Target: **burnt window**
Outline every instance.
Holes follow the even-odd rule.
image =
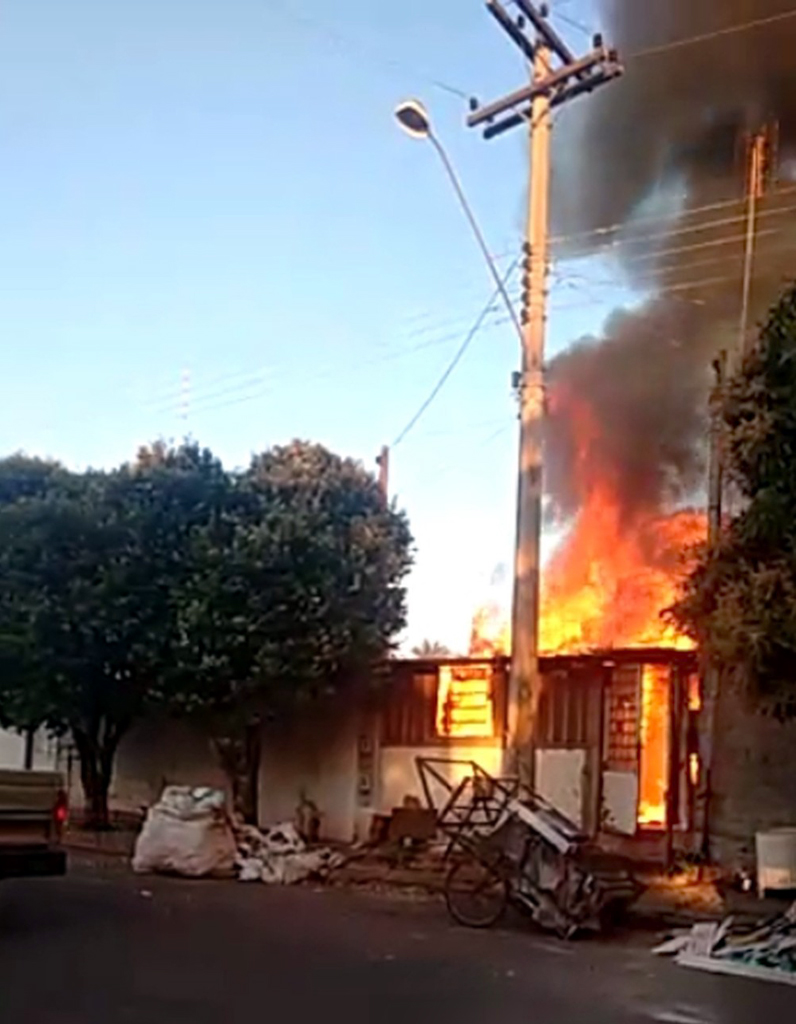
[[[587,745],[588,729],[589,689],[586,679],[578,676],[572,676],[564,672],[555,672],[546,676],[539,704],[539,720],[538,733],[540,745],[546,747],[582,747]]]
[[[491,666],[469,666],[463,667],[441,666],[439,672],[439,682],[437,690],[437,703],[435,723],[437,736],[445,738],[459,739],[492,738],[495,731],[494,723],[495,719]]]
[[[431,746],[449,743],[484,743],[494,740],[499,733],[503,709],[503,676],[492,663],[449,665],[442,663],[436,668],[408,672],[401,666],[397,668],[385,694],[383,706],[381,735],[383,746]]]
[[[606,766],[610,771],[633,772],[638,771],[639,753],[639,705],[640,671],[638,666],[622,666],[614,669],[608,691],[607,718]]]
[[[400,679],[390,689],[382,717],[382,743],[387,746],[426,746],[434,732],[435,703],[437,688],[437,672],[418,673],[414,673],[407,679]]]

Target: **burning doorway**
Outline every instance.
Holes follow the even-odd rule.
[[[696,779],[693,773],[692,701],[695,682],[696,653],[664,648],[647,649],[620,649],[600,654],[546,657],[542,659],[543,684],[535,740],[536,785],[542,795],[563,809],[589,832],[643,837],[654,843],[677,830],[686,834],[692,824]]]

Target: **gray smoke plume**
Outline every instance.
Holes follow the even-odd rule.
[[[750,322],[759,320],[796,268],[796,191],[791,184],[796,148],[796,18],[646,56],[633,56],[648,48],[790,11],[792,0],[602,0],[604,35],[626,61],[626,77],[574,105],[561,124],[556,155],[554,233],[566,236],[556,252],[557,258],[608,251],[625,281],[654,295],[641,310],[613,314],[600,336],[581,339],[548,366],[549,420],[546,482],[554,514],[565,518],[577,512],[597,479],[609,481],[628,518],[680,502],[702,484],[706,408],[712,354],[738,344],[744,251],[745,177],[748,137],[767,123],[776,122],[776,168],[768,166],[768,193],[761,203]]]

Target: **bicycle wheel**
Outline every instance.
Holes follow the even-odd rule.
[[[455,863],[448,873],[445,884],[445,898],[448,911],[456,922],[470,928],[485,928],[490,927],[499,921],[505,911],[508,901],[508,885],[497,869],[474,859]]]

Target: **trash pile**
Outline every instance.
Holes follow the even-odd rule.
[[[312,877],[325,878],[334,868],[343,864],[343,857],[328,848],[309,848],[292,823],[284,823],[262,831],[255,827],[241,824],[233,826],[237,849],[235,864],[239,881],[259,881],[269,884],[292,885]]]
[[[167,786],[158,801],[148,810],[142,830],[137,839],[132,860],[133,871],[137,873],[157,873],[174,874],[193,878],[234,876],[237,848],[226,811],[224,792],[207,787]]]
[[[796,985],[796,902],[786,912],[750,928],[744,928],[730,916],[721,923],[696,923],[688,932],[675,936],[652,950],[656,955],[676,955],[676,962],[683,966],[715,973],[731,974]]]
[[[324,877],[343,862],[343,857],[329,848],[309,848],[291,822],[263,830],[231,820],[227,811],[224,792],[207,787],[167,786],[159,799],[148,811],[144,825],[135,845],[131,868],[137,873],[160,873],[192,877],[236,878],[240,881],[258,881],[268,884],[291,885],[311,877]]]

